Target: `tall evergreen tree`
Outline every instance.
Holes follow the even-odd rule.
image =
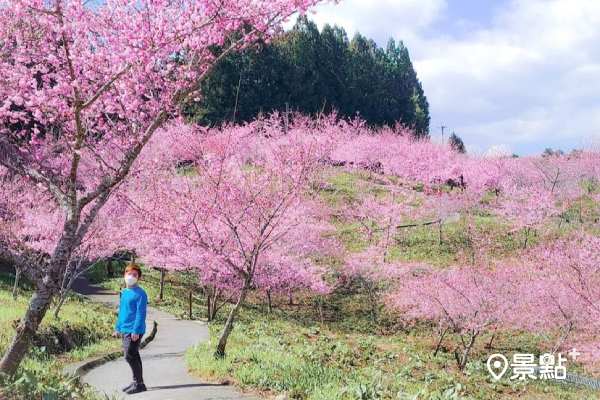
[[[289,89],[289,99],[294,109],[311,114],[317,113],[327,98],[327,88],[323,81],[322,68],[319,51],[321,38],[317,26],[304,15],[299,17],[294,27],[289,33],[286,40],[282,40],[278,44],[292,67]]]
[[[466,148],[462,139],[457,135],[453,132],[450,136],[449,139],[449,143],[452,149],[458,152],[463,154],[466,153]]]
[[[322,111],[328,113],[335,109],[341,118],[352,118],[358,115],[372,126],[391,125],[398,122],[414,127],[416,136],[427,136],[429,128],[429,106],[422,87],[404,44],[390,39],[385,49],[380,48],[371,40],[357,33],[350,42],[343,28],[326,25],[320,33],[317,26],[305,16],[300,16],[292,29],[268,45],[250,49],[230,56],[216,68],[212,76],[203,83],[201,102],[187,105],[186,114],[191,121],[211,125],[226,122],[239,122],[251,120],[259,113],[285,109],[288,102],[293,110],[313,115]]]
[[[325,25],[321,33],[321,38],[319,50],[319,58],[321,62],[323,84],[327,89],[327,101],[324,108],[325,113],[336,109],[341,115],[349,115],[354,112],[351,106],[349,71],[349,66],[347,61],[349,57],[349,41],[345,31],[337,26],[333,27],[329,25]]]

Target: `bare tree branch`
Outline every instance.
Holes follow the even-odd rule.
[[[120,70],[103,85],[100,88],[92,97],[80,106],[80,109],[83,110],[89,107],[107,90],[111,87],[113,83],[129,70],[131,67],[129,64]]]
[[[4,166],[11,171],[23,176],[27,176],[37,182],[44,184],[49,191],[54,197],[61,207],[66,211],[69,207],[67,196],[53,180],[34,168],[27,166],[29,163],[22,154],[22,153],[14,144],[10,143],[8,137],[3,134],[0,138],[0,165]]]
[[[40,272],[33,266],[21,255],[13,252],[6,247],[0,242],[0,257],[8,260],[13,263],[19,268],[24,271],[27,276],[32,282],[36,282],[41,279]]]

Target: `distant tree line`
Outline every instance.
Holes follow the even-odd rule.
[[[466,152],[466,148],[464,143],[462,139],[454,132],[453,132],[450,137],[449,139],[449,143],[452,149],[460,153],[465,154]]]
[[[225,122],[240,122],[252,120],[261,112],[284,111],[288,102],[291,110],[314,115],[323,112],[328,113],[336,109],[341,118],[353,118],[358,116],[372,126],[392,125],[398,122],[414,127],[416,136],[428,136],[430,119],[428,102],[409,56],[408,50],[404,44],[390,39],[385,49],[379,48],[373,40],[363,37],[358,32],[350,42],[343,28],[326,25],[320,33],[315,23],[301,15],[292,29],[271,43],[232,54],[221,62],[201,87],[202,100],[186,105],[184,113],[189,120],[204,125],[216,125]]]

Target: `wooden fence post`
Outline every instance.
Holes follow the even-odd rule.
[[[192,292],[190,289],[189,294],[189,319],[192,320]]]

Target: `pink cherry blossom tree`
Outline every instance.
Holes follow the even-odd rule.
[[[191,160],[191,168],[186,171],[176,169],[177,154],[167,155],[161,165],[157,164],[154,173],[141,176],[131,184],[130,198],[138,214],[140,236],[147,243],[135,247],[149,265],[160,265],[173,269],[182,264],[201,271],[208,268],[202,275],[205,282],[235,293],[236,302],[228,316],[214,355],[221,357],[225,355],[226,344],[235,319],[250,289],[259,283],[266,288],[277,285],[278,275],[297,280],[301,273],[282,272],[291,268],[302,270],[308,262],[304,257],[310,254],[313,241],[319,241],[318,233],[324,222],[319,219],[314,197],[310,192],[312,177],[323,165],[321,161],[329,151],[329,144],[321,138],[303,130],[290,129],[286,135],[279,126],[266,127],[258,123],[251,126],[211,131],[201,136],[197,131],[187,135],[176,128],[164,132],[155,139],[158,149],[174,135],[184,137],[189,148],[195,149],[195,156]],[[152,144],[148,153],[149,158],[158,155]],[[159,237],[161,244],[156,252],[153,245]],[[247,142],[253,155],[248,157]],[[253,131],[258,124],[262,126],[259,131]]]
[[[385,190],[391,192],[385,196],[369,194],[368,191],[370,182],[361,183],[365,188],[367,193],[360,195],[357,202],[345,206],[342,212],[345,219],[349,221],[357,221],[360,225],[360,231],[369,245],[380,243],[385,255],[393,239],[397,226],[407,219],[410,214],[412,217],[418,208],[410,204],[418,197],[413,193],[395,185],[390,182],[385,186]]]
[[[301,258],[282,255],[277,255],[273,261],[265,260],[257,269],[256,279],[255,279],[257,287],[264,291],[267,302],[268,312],[271,313],[273,305],[272,299],[272,295],[286,296],[292,304],[294,294],[304,290],[308,290],[319,295],[328,295],[334,288],[325,282],[323,278],[327,273],[327,268],[316,265],[308,258]]]
[[[434,322],[439,328],[439,342],[435,350],[436,354],[444,337],[449,330],[458,334],[460,341],[455,350],[457,365],[461,371],[465,367],[470,353],[478,338],[484,333],[505,322],[513,311],[517,309],[520,289],[518,269],[503,265],[494,266],[477,265],[443,270],[421,267],[408,272],[397,288],[388,298],[389,304],[405,312],[407,317]]]
[[[288,298],[289,305],[293,305],[295,295],[305,290],[321,297],[330,294],[333,290],[333,286],[324,281],[330,271],[319,260],[335,258],[340,258],[342,251],[339,244],[332,235],[334,228],[328,221],[328,209],[319,203],[313,203],[308,211],[312,215],[317,216],[310,225],[304,225],[299,229],[290,230],[279,245],[266,254],[257,271],[255,282],[257,287],[265,292],[269,313],[272,309],[272,295],[284,296]],[[319,179],[320,171],[315,171],[313,181]],[[305,256],[297,257],[298,253]]]
[[[438,245],[441,246],[443,238],[442,234],[444,225],[451,222],[457,222],[460,218],[460,212],[467,206],[469,197],[465,194],[460,192],[446,192],[440,189],[430,189],[426,187],[424,191],[427,196],[420,214],[425,214],[426,221],[424,224],[437,226],[438,230]]]
[[[344,275],[360,283],[368,298],[369,302],[371,320],[376,323],[378,315],[378,308],[381,303],[383,295],[391,286],[394,282],[402,277],[410,266],[402,263],[385,261],[385,257],[386,249],[380,244],[374,244],[362,252],[356,254],[352,253],[347,256],[347,264],[344,270]]]
[[[552,353],[567,345],[579,346],[584,343],[598,343],[594,337],[597,333],[600,314],[600,239],[596,236],[579,232],[572,236],[541,246],[526,257],[524,268],[528,268],[532,271],[527,293],[528,301],[524,302],[525,308],[517,314],[523,319],[516,325],[544,334],[552,345]]]
[[[129,220],[125,202],[122,195],[116,193],[99,212],[97,217],[91,225],[89,230],[79,246],[71,253],[71,260],[66,269],[54,313],[54,317],[58,317],[61,308],[67,298],[76,279],[92,268],[100,261],[113,257],[116,252],[130,251],[131,242],[130,238],[137,233],[132,231],[132,221]]]
[[[514,164],[521,161],[501,152],[496,153],[492,152],[492,154],[481,156],[473,156],[463,159],[460,167],[463,172],[465,181],[468,186],[470,192],[475,193],[482,197],[488,192],[494,193],[494,202],[499,201],[499,197],[502,191],[509,183]]]
[[[399,225],[408,218],[409,214],[414,213],[416,208],[411,203],[416,198],[414,194],[400,187],[395,186],[389,182],[389,186],[385,187],[392,192],[384,196],[378,196],[364,193],[357,202],[346,206],[343,211],[345,220],[360,222],[360,232],[367,245],[366,249],[358,253],[347,253],[346,258],[346,265],[343,271],[344,276],[358,283],[368,296],[372,322],[376,321],[378,308],[382,294],[393,280],[399,277],[402,273],[404,266],[394,262],[390,262],[388,258],[390,247],[394,242],[394,236]]]
[[[499,207],[500,214],[510,219],[515,227],[524,232],[523,248],[526,248],[532,231],[537,232],[566,210],[570,200],[579,194],[580,183],[581,179],[577,160],[563,155],[552,155],[544,157],[531,157],[512,164],[508,180],[504,186],[502,200]]]
[[[343,165],[350,168],[365,168],[412,181],[422,182],[428,184],[442,184],[451,179],[460,181],[462,156],[453,151],[450,146],[442,145],[427,139],[414,139],[410,129],[401,125],[391,128],[384,128],[377,132],[372,131],[359,121],[353,121],[340,137],[339,144],[332,154],[331,159],[335,165]]]
[[[0,371],[12,375],[17,369],[54,296],[60,289],[66,268],[105,203],[127,176],[133,163],[156,130],[166,121],[176,116],[181,103],[200,98],[198,87],[218,62],[229,53],[262,37],[269,37],[279,32],[280,23],[295,11],[304,12],[318,0],[298,0],[166,1],[144,2],[112,0],[91,4],[85,1],[0,0],[0,163],[11,176],[30,180],[29,190],[40,198],[50,198],[60,209],[59,233],[47,258],[33,266],[24,256],[24,252],[5,243],[0,244],[0,255],[15,261],[35,284],[36,289],[27,312],[22,321],[24,328],[16,334],[0,362]]]

